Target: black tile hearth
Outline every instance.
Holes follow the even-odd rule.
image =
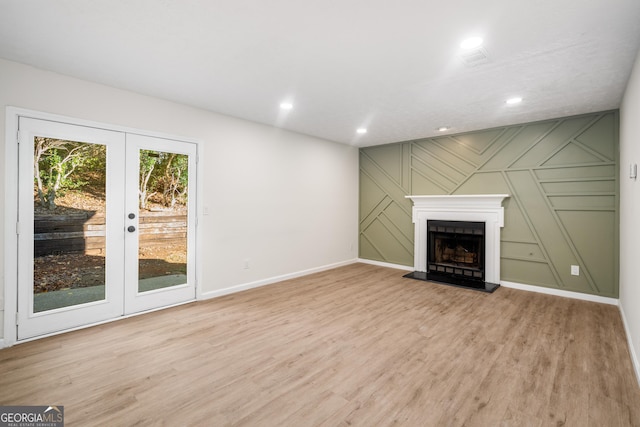
[[[482,281],[468,281],[457,283],[449,283],[439,280],[436,278],[431,277],[432,275],[422,272],[415,271],[404,275],[403,277],[408,278],[452,286],[463,288],[476,290],[484,292],[491,293],[495,291],[500,285],[498,284],[490,283]]]

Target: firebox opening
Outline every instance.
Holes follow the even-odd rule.
[[[428,242],[426,279],[450,284],[486,290],[485,275],[485,222],[445,221],[428,220],[427,225],[427,236]]]
[[[428,273],[435,274],[442,274],[456,278],[460,277],[471,280],[484,281],[484,258],[483,254],[484,244],[484,222],[438,221],[428,221]]]

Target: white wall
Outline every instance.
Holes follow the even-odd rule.
[[[640,164],[640,54],[639,52],[620,110],[620,167],[621,171],[620,192],[620,304],[638,379],[640,383],[640,273],[638,269],[640,262],[640,251],[637,246],[640,241],[640,178],[633,180],[629,178],[629,164]]]
[[[110,124],[193,138],[203,141],[204,153],[199,165],[203,168],[203,192],[200,203],[209,208],[209,214],[200,218],[202,293],[214,296],[226,289],[353,260],[357,257],[358,209],[358,152],[356,148],[290,132],[76,79],[0,59],[0,106],[2,106],[0,164],[5,165],[5,107],[12,106]],[[0,296],[4,295],[4,248],[0,244]],[[4,205],[5,177],[17,171],[7,169],[0,177],[0,199]],[[4,224],[4,211],[13,206],[3,206],[0,210],[0,224]],[[244,269],[244,259],[250,259],[250,269]],[[0,241],[4,242],[4,231],[0,228]]]

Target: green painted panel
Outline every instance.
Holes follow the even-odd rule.
[[[413,265],[413,248],[408,249],[392,234],[392,230],[385,226],[382,221],[376,220],[362,233],[383,257],[386,262],[407,265]]]
[[[617,179],[616,169],[614,164],[606,164],[608,165],[596,166],[571,166],[548,168],[540,168],[535,170],[535,173],[539,180],[547,181],[548,180],[581,178],[579,179],[596,178],[602,178]]]
[[[501,172],[493,172],[489,173],[479,173],[472,175],[463,183],[457,188],[454,194],[486,194],[487,188],[491,188],[491,191],[498,194],[509,194],[510,190]]]
[[[616,218],[613,212],[586,211],[558,212],[562,223],[566,230],[582,261],[581,274],[588,274],[598,286],[601,295],[615,297],[617,293],[617,271],[616,257],[617,249],[616,240],[612,237],[616,236]]]
[[[560,148],[593,120],[593,117],[583,117],[578,118],[563,120],[548,134],[532,146],[518,159],[510,166],[513,168],[526,168],[535,167],[543,163],[555,151]]]
[[[534,262],[546,263],[545,257],[538,244],[534,243],[508,242],[503,241],[501,244],[501,258],[504,259],[508,258]]]
[[[508,128],[509,132],[506,133],[504,141],[500,141],[502,149],[496,152],[491,158],[486,161],[480,170],[505,170],[523,153],[536,141],[544,136],[553,126],[556,122],[545,122],[524,126]]]
[[[544,166],[563,166],[575,164],[580,164],[597,163],[602,162],[602,159],[587,151],[576,143],[569,143],[559,151],[553,155],[554,156],[541,164]]]
[[[501,280],[525,284],[558,288],[558,284],[548,264],[518,260],[506,258],[501,258]],[[526,282],[522,279],[526,276]]]
[[[459,144],[466,149],[461,149],[454,151],[462,157],[472,162],[477,165],[477,169],[480,169],[498,153],[518,132],[518,128],[502,128],[497,132],[494,140],[481,150],[475,150],[471,151],[467,149],[463,143]],[[458,137],[452,136],[450,139],[458,140]],[[469,137],[471,135],[462,135],[465,137]],[[458,147],[457,145],[453,147]]]
[[[615,138],[615,130],[617,127],[617,117],[613,114],[604,114],[599,120],[577,137],[575,139],[601,155],[606,159],[613,161],[616,159],[615,145],[608,142]]]
[[[566,194],[567,193],[577,194],[592,193],[616,193],[616,181],[612,180],[589,180],[587,181],[545,182],[541,183],[544,190],[547,195],[552,195],[558,193]]]
[[[501,239],[508,241],[531,242],[537,241],[535,237],[514,197],[513,196],[503,201],[505,224],[501,233]]]
[[[388,174],[388,176],[401,186],[402,181],[402,144],[392,144],[390,145],[385,145],[377,147],[372,147],[367,153],[371,160],[377,164],[383,170]]]
[[[451,166],[437,160],[437,159],[426,157],[421,157],[414,155],[411,162],[412,171],[422,175],[446,188],[450,189],[454,188],[457,183],[464,179],[465,175],[452,168]]]
[[[386,259],[365,236],[361,234],[359,241],[359,256],[365,259],[379,261],[386,261]]]
[[[360,220],[362,221],[369,213],[373,211],[378,204],[387,197],[385,192],[367,175],[360,173],[360,197],[359,199],[360,203],[359,208]]]
[[[411,201],[406,199],[407,191],[399,183],[394,180],[377,164],[372,161],[365,153],[361,152],[360,163],[361,174],[367,175],[392,199],[403,204],[402,206],[406,207],[407,211],[411,212]]]
[[[360,214],[361,222],[360,257],[404,265],[413,265],[413,225],[411,221],[411,203],[404,195],[475,194],[507,193],[512,197],[504,200],[505,224],[501,234],[502,246],[501,274],[503,280],[606,296],[617,297],[618,239],[617,112],[605,112],[463,134],[361,149]],[[580,265],[581,276],[570,275],[570,265]]]
[[[452,136],[451,139],[458,141],[461,146],[479,155],[485,152],[495,141],[499,137],[503,131],[503,129],[492,129],[488,130]]]
[[[458,180],[471,173],[476,169],[477,165],[468,159],[455,154],[451,146],[456,144],[451,140],[445,140],[443,145],[432,140],[426,141],[419,141],[415,143],[412,153],[414,157],[419,159],[425,163],[433,162],[445,165],[454,170],[452,173],[460,176]]]
[[[436,195],[447,194],[449,193],[448,189],[452,189],[454,185],[450,184],[448,187],[440,184],[438,182],[421,175],[421,174],[416,171],[412,171],[411,175],[412,183],[411,194],[418,195],[418,194],[427,195]]]
[[[605,208],[613,210],[615,209],[616,201],[615,195],[584,196],[580,195],[574,196],[552,196],[548,197],[553,208],[566,210],[590,208],[594,209],[599,208]]]
[[[413,252],[414,229],[410,212],[408,213],[404,210],[399,208],[397,204],[393,203],[384,210],[384,215],[394,226],[397,230],[408,243],[411,252]]]
[[[523,208],[523,213],[533,225],[535,232],[551,263],[551,267],[559,278],[561,283],[566,283],[570,280],[575,281],[570,275],[570,265],[579,264],[577,259],[563,233],[563,229],[559,225],[553,212],[548,207],[544,195],[537,186],[534,178],[531,173],[524,171],[514,171],[507,174]],[[581,290],[586,291],[592,290],[592,286],[582,275],[581,280]]]

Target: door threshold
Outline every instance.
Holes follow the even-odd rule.
[[[18,340],[13,344],[16,345],[21,344],[41,339],[63,334],[105,324],[137,316],[146,314],[171,308],[192,303],[198,300],[194,298],[194,299],[161,307],[124,315],[102,321],[67,329],[33,337]]]

